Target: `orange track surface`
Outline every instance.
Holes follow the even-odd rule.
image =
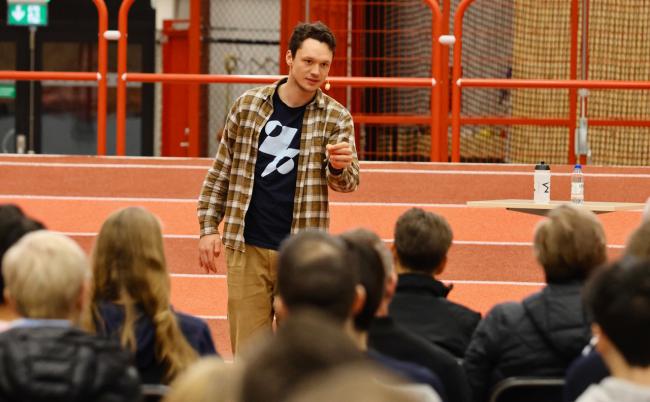
[[[23,207],[27,213],[43,221],[49,228],[67,233],[87,251],[91,250],[94,238],[103,221],[113,210],[133,205],[143,205],[162,219],[169,268],[172,275],[172,301],[179,310],[202,316],[208,321],[219,350],[226,358],[230,356],[226,316],[225,262],[219,261],[219,275],[205,275],[198,267],[196,206],[195,201],[210,160],[182,158],[173,159],[64,156],[15,156],[1,155],[0,160],[0,203],[16,203]],[[389,244],[392,240],[392,230],[396,218],[413,204],[445,216],[452,226],[455,242],[450,252],[449,264],[442,278],[456,283],[450,298],[483,312],[498,302],[519,299],[539,289],[543,280],[542,272],[535,262],[530,244],[535,225],[542,217],[497,209],[467,208],[464,204],[469,200],[531,197],[532,167],[525,165],[362,163],[361,189],[351,194],[331,193],[331,232],[338,233],[360,225],[374,230]],[[607,168],[585,167],[587,199],[598,201],[644,202],[650,191],[650,168]],[[610,259],[616,257],[641,218],[639,210],[598,215],[607,232]],[[568,199],[570,166],[553,166],[552,199]]]

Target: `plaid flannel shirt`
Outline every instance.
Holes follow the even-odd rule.
[[[208,171],[199,197],[197,209],[201,236],[218,233],[218,224],[225,219],[222,239],[225,246],[234,249],[244,251],[244,220],[252,196],[254,175],[259,142],[259,135],[273,111],[273,94],[277,87],[277,83],[249,90],[237,99],[230,110],[213,165]],[[318,90],[314,100],[307,105],[303,118],[291,233],[308,228],[327,230],[329,226],[328,195],[328,186],[338,192],[350,192],[355,190],[359,183],[359,168],[354,139],[354,129],[351,115],[342,105]],[[353,148],[353,163],[336,176],[327,168],[328,162],[325,150],[325,145],[338,143],[343,141],[348,142]]]

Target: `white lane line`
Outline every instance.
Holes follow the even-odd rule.
[[[0,199],[24,200],[47,200],[70,201],[86,201],[109,202],[159,202],[182,203],[189,203],[196,204],[199,198],[194,198],[158,198],[136,197],[114,197],[92,196],[65,196],[41,195],[0,194]],[[424,203],[405,203],[397,202],[393,203],[377,202],[339,202],[333,201],[329,203],[332,206],[377,206],[382,207],[386,206],[401,207],[441,208],[470,208],[465,204]]]
[[[66,236],[75,237],[95,237],[99,234],[96,232],[60,232]],[[199,239],[199,235],[194,235],[172,234],[163,234],[163,238],[170,239]]]
[[[113,197],[91,196],[63,196],[41,195],[30,195],[8,194],[0,194],[0,199],[15,199],[38,200],[50,200],[73,201],[95,201],[118,202],[159,202],[182,203],[197,203],[198,198],[168,198],[124,197]]]
[[[5,158],[9,159],[13,158],[26,160],[31,159],[68,159],[72,158],[77,159],[101,160],[105,159],[122,160],[148,160],[171,161],[177,160],[190,161],[211,161],[212,158],[189,157],[153,156],[118,156],[114,155],[96,156],[72,155],[50,154],[9,154],[2,154],[0,158],[4,159]],[[75,163],[73,162],[61,162],[64,163]],[[440,164],[445,162],[436,162]]]
[[[499,176],[533,176],[535,172],[502,171],[481,171],[459,170],[432,170],[398,169],[367,169],[362,171],[362,173],[379,173],[402,174],[446,175],[458,175]],[[636,173],[625,174],[613,173],[583,173],[584,177],[603,178],[641,178],[646,179],[650,178],[650,174]],[[566,177],[571,176],[572,173],[553,173],[553,177]]]
[[[454,240],[452,244],[459,245],[467,245],[490,246],[501,246],[532,247],[534,243],[530,242],[515,242],[493,241],[474,241]],[[168,239],[199,239],[199,235],[168,234],[163,234],[163,238]],[[96,237],[98,232],[60,232],[63,234],[72,237]],[[624,249],[626,245],[610,244],[606,247],[614,249]],[[394,243],[394,239],[382,239],[383,242],[390,244]]]
[[[446,283],[462,284],[475,285],[485,285],[498,286],[502,285],[509,286],[542,286],[546,284],[542,282],[530,282],[508,281],[498,281],[468,280],[446,279],[441,280]],[[218,275],[196,274],[175,274],[173,273],[169,275],[172,277],[178,277],[202,279],[220,279],[218,280],[226,279],[226,275]]]
[[[227,320],[227,316],[219,315],[194,315],[194,316],[204,320]]]
[[[226,279],[227,276],[223,274],[197,274],[177,273],[170,273],[170,277],[185,278],[207,279]]]
[[[152,164],[133,164],[97,163],[67,163],[63,162],[59,163],[55,162],[20,162],[0,161],[0,166],[29,167],[65,168],[80,168],[103,169],[153,169],[176,170],[199,170],[207,172],[209,166],[201,165],[174,165]]]
[[[184,165],[176,164],[172,165],[120,163],[79,163],[57,162],[28,162],[0,161],[0,166],[32,167],[65,168],[118,169],[128,168],[133,169],[184,170],[196,170],[207,171],[209,165]],[[444,175],[474,175],[483,176],[487,175],[500,176],[532,176],[535,172],[492,170],[483,170],[479,171],[465,170],[433,170],[411,169],[371,168],[367,169],[362,169],[362,174],[383,173],[397,174]],[[584,173],[584,177],[613,178],[650,178],[650,173],[646,174],[642,173]],[[553,173],[553,176],[571,176],[570,172],[565,173]]]
[[[17,200],[43,200],[66,201],[116,202],[139,203],[165,203],[165,202],[181,204],[187,203],[196,204],[198,199],[192,198],[159,198],[137,197],[116,197],[94,196],[67,196],[43,195],[0,194],[0,199]],[[334,206],[371,207],[397,207],[444,208],[457,208],[461,209],[474,208],[464,204],[426,203],[383,202],[366,202],[362,201],[356,202],[343,202],[333,201],[328,204]],[[633,210],[619,211],[617,212],[641,212],[642,208]]]
[[[432,208],[468,208],[467,204],[456,204],[434,203],[419,203],[387,202],[343,202],[331,201],[328,205],[335,206],[377,206],[382,207],[386,206],[397,207],[409,207]]]

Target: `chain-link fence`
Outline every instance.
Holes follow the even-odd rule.
[[[570,79],[571,0],[476,0],[467,10],[464,19],[462,77],[473,78]],[[348,26],[320,17],[326,24],[338,27],[335,32],[340,44],[347,45],[346,57],[337,56],[338,62],[348,63],[350,75],[362,76],[431,77],[431,11],[423,0],[304,0],[307,8],[335,19],[346,13],[322,13],[327,7],[347,10]],[[516,125],[463,125],[461,129],[461,160],[481,162],[534,162],[542,159],[552,163],[567,163],[570,132],[566,124],[569,112],[569,91],[565,89],[531,89],[465,88],[462,93],[461,114],[469,117],[538,118],[565,120],[556,126]],[[209,72],[221,74],[278,74],[281,0],[210,0],[210,23],[204,34],[209,50]],[[601,0],[592,3],[589,13],[587,78],[597,80],[650,80],[650,51],[647,44],[650,39],[650,0]],[[430,144],[430,128],[427,124],[358,124],[360,139],[359,154],[362,159],[387,160],[428,160]],[[592,153],[590,161],[599,164],[650,164],[650,128],[615,126],[610,125],[589,125],[589,140]],[[394,116],[407,115],[427,116],[430,110],[431,90],[414,88],[355,88],[348,91],[346,103],[354,114]],[[649,91],[592,90],[588,97],[587,118],[594,120],[628,119],[641,121],[650,119]],[[209,94],[210,155],[214,153],[218,136],[230,105],[249,85],[210,85]],[[453,32],[454,13],[460,1],[451,0],[450,32]]]
[[[260,75],[279,74],[280,0],[212,0],[210,6],[210,21],[205,33],[204,42],[208,43],[209,74],[247,74]],[[232,104],[244,91],[255,86],[251,84],[211,84],[209,88],[209,155],[216,154],[217,139],[223,127],[226,115]]]

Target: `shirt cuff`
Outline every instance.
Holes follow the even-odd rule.
[[[335,176],[337,176],[341,175],[344,169],[340,169],[334,168],[328,161],[328,168],[331,174]]]

